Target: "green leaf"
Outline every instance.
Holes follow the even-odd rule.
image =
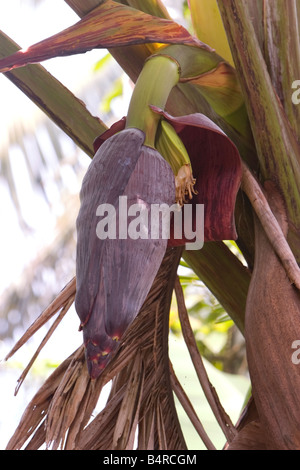
[[[183,82],[187,82],[196,86],[207,101],[220,116],[226,116],[232,114],[244,104],[244,98],[242,94],[241,89],[236,76],[235,70],[228,64],[224,62],[220,62],[215,69],[191,79],[180,80]]]

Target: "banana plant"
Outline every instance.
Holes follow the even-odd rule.
[[[226,449],[299,449],[299,407],[297,399],[299,376],[296,361],[292,360],[293,346],[300,334],[299,262],[300,258],[300,150],[299,107],[292,102],[293,86],[300,77],[299,20],[300,8],[296,1],[226,0],[188,0],[194,33],[173,22],[161,1],[65,0],[81,19],[73,26],[22,51],[3,33],[0,40],[5,50],[0,61],[0,70],[39,105],[92,159],[81,193],[81,208],[77,221],[78,237],[76,278],[62,292],[15,348],[13,352],[47,319],[62,309],[64,314],[74,300],[84,333],[85,344],[59,366],[30,403],[8,445],[10,449],[22,447],[32,433],[28,448],[37,448],[44,442],[53,448],[78,449],[131,449],[138,425],[137,449],[186,449],[186,444],[176,412],[172,389],[180,400],[207,448],[214,447],[173,371],[168,356],[168,316],[173,289],[175,290],[183,333],[201,385],[227,441]],[[252,393],[238,422],[233,425],[209,381],[191,331],[180,285],[176,273],[181,256],[216,297],[245,337]],[[81,53],[96,48],[107,48],[135,84],[127,116],[108,130],[101,120],[91,117],[85,107],[37,63],[52,57]],[[117,198],[123,194],[147,206],[152,202],[177,203],[181,212],[202,203],[207,211],[204,221],[204,246],[198,250],[187,250],[187,239],[151,242],[139,245],[127,243],[121,238],[100,244],[96,236],[95,207],[108,200],[115,208]],[[102,387],[111,379],[113,384],[107,407],[88,424]],[[235,239],[246,263],[247,268],[223,241]],[[286,44],[290,44],[291,58],[284,52]]]

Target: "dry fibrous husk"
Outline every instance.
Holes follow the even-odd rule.
[[[126,333],[115,356],[100,377],[93,381],[89,376],[85,360],[83,345],[63,362],[47,380],[28,405],[14,434],[8,444],[7,449],[21,449],[25,444],[27,449],[39,448],[43,444],[52,449],[100,449],[133,448],[136,427],[139,423],[139,448],[185,449],[186,447],[177,416],[170,384],[168,353],[168,315],[175,277],[181,253],[181,248],[168,249],[161,267],[140,313]],[[89,423],[103,386],[113,378],[111,393],[105,408]]]
[[[135,437],[137,449],[187,449],[178,420],[170,384],[168,352],[168,315],[175,277],[179,260],[181,249],[168,249],[164,260],[142,309],[132,325],[125,334],[120,348],[98,380],[113,378],[112,390],[106,406],[82,432],[78,444],[79,449],[105,450],[110,449],[127,449],[132,448]],[[113,377],[115,371],[120,372]],[[137,425],[139,431],[136,437]],[[130,350],[131,356],[127,357]]]

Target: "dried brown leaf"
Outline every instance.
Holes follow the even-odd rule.
[[[144,379],[144,370],[142,361],[140,356],[137,355],[132,365],[131,373],[126,384],[126,388],[116,423],[115,424],[115,429],[113,437],[113,448],[116,450],[120,450],[128,448],[133,448],[135,433],[138,422],[137,418],[139,413],[140,405],[142,394],[142,390]]]
[[[45,382],[27,406],[22,416],[19,424],[13,435],[10,439],[7,446],[7,450],[17,450],[22,448],[22,447],[32,434],[34,439],[36,429],[39,429],[40,424],[44,422],[53,396],[69,365],[72,360],[72,356],[70,356],[57,368]]]
[[[189,399],[176,376],[171,363],[170,364],[170,370],[172,387],[178,399],[194,427],[197,432],[208,450],[217,450],[207,434],[194,409]]]

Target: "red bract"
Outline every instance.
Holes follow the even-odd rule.
[[[81,321],[83,332],[88,368],[92,378],[99,376],[118,346],[118,342],[141,308],[151,287],[166,251],[168,240],[163,238],[161,232],[155,240],[150,237],[133,239],[125,233],[121,235],[120,220],[124,213],[120,207],[120,196],[126,196],[128,210],[135,203],[148,212],[151,205],[164,203],[170,205],[174,204],[175,192],[174,176],[170,167],[157,151],[144,145],[144,133],[137,129],[128,129],[110,137],[96,153],[84,178],[80,195],[81,205],[77,221],[77,248],[76,271],[77,287],[75,303],[76,309]],[[116,219],[111,219],[116,228],[116,237],[100,238],[98,228],[100,214],[98,208],[116,211]],[[133,218],[128,218],[126,210],[125,227],[128,231]]]
[[[160,114],[172,125],[188,151],[192,167],[193,176],[196,180],[195,188],[196,192],[188,203],[193,205],[193,213],[197,204],[204,204],[204,241],[236,240],[237,236],[234,217],[235,203],[241,180],[242,172],[241,160],[238,150],[234,144],[218,126],[203,114],[197,113],[184,116],[174,117],[162,110],[154,106],[150,106],[153,111]],[[127,120],[123,118],[103,134],[96,139],[94,143],[95,149],[99,148],[107,138],[123,129]],[[173,239],[171,230],[171,238],[168,244],[172,246],[181,245],[191,241],[185,238],[179,239]],[[193,231],[196,231],[196,220],[193,219]],[[184,219],[184,206],[183,208],[183,221]]]

